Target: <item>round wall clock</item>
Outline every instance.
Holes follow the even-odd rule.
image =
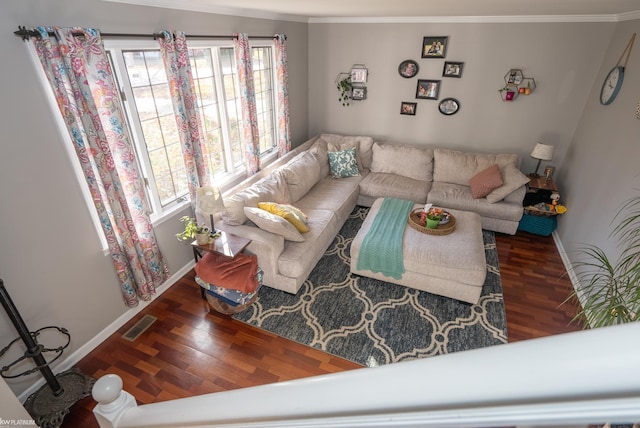
[[[608,105],[612,103],[615,99],[619,92],[623,82],[624,76],[624,66],[616,66],[609,72],[603,83],[600,95],[600,102],[604,105]]]
[[[447,115],[452,115],[458,112],[460,107],[460,103],[457,99],[453,98],[444,98],[439,104],[439,110],[442,114]]]

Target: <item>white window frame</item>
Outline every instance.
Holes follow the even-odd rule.
[[[133,93],[123,59],[120,55],[113,65],[120,91],[124,93],[123,103],[131,103],[124,109],[127,116],[128,124],[136,148],[137,160],[145,179],[151,181],[153,176],[148,154],[141,154],[147,150],[143,145],[144,139],[138,126],[132,123],[139,122],[138,118],[132,116],[134,111],[137,115]],[[277,121],[278,113],[277,73],[275,55],[275,45],[273,41],[260,40],[250,43],[250,47],[271,47],[271,73],[273,112],[272,121],[274,148],[261,155],[261,162],[264,166],[277,159],[278,125]],[[155,183],[152,187],[147,181],[146,189],[147,197],[154,200],[151,204],[153,211],[150,216],[153,224],[159,224],[190,203],[190,199],[188,193],[184,199],[180,198],[164,207],[160,206]],[[113,39],[104,41],[106,50],[119,52],[129,50],[160,50],[158,42],[154,40]],[[228,173],[220,174],[216,177],[216,184],[222,187],[228,187],[246,178],[246,172],[240,167]],[[189,49],[210,47],[225,48],[233,47],[233,43],[227,40],[191,40],[187,43]],[[215,80],[217,94],[224,94],[219,59],[213,62]],[[219,103],[220,119],[221,123],[228,123],[228,119],[225,100]],[[229,145],[225,149],[226,162],[233,167],[232,155]],[[228,126],[223,126],[222,129],[225,145],[229,144]]]

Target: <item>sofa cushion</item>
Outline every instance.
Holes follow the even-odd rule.
[[[372,150],[373,155],[370,170],[373,172],[395,174],[421,181],[431,181],[433,177],[433,150],[411,146],[385,143],[374,143]]]
[[[305,239],[295,227],[290,222],[279,216],[266,211],[260,208],[246,207],[244,209],[246,217],[260,228],[269,232],[283,236],[284,239],[289,241],[300,242],[304,241]]]
[[[320,138],[318,138],[314,144],[310,147],[309,152],[315,155],[318,160],[320,167],[320,177],[323,178],[329,175],[330,171],[328,157],[327,142]]]
[[[431,187],[431,182],[418,180],[395,174],[378,173],[370,172],[360,183],[360,194],[365,196],[380,197],[391,197],[413,201],[417,203],[425,203],[427,196]]]
[[[328,156],[331,174],[333,178],[342,178],[358,176],[360,175],[356,158],[356,147],[351,148],[336,152],[328,152]]]
[[[258,202],[258,208],[262,209],[270,213],[281,217],[293,225],[299,232],[304,233],[308,232],[308,228],[306,225],[306,220],[298,215],[299,210],[294,210],[291,206],[282,204],[278,204],[273,202]]]
[[[294,278],[309,272],[321,257],[326,249],[335,238],[339,230],[338,222],[334,213],[328,210],[310,210],[306,212],[309,216],[309,227],[310,231],[305,235],[305,242],[299,242],[285,241],[285,246],[283,251],[278,258],[277,264],[279,273],[284,276]]]
[[[304,211],[310,217],[310,212],[314,210],[326,210],[334,212],[339,221],[346,219],[352,211],[356,204],[359,192],[359,184],[362,178],[361,176],[350,177],[337,180],[327,176],[319,181],[303,198],[296,202],[296,206]]]
[[[488,168],[476,174],[470,179],[469,184],[472,196],[476,199],[485,197],[487,195],[493,190],[503,185],[503,183],[497,163]]]
[[[469,186],[459,185],[434,181],[426,201],[440,207],[456,209],[478,213],[481,217],[494,218],[519,222],[523,211],[521,202],[494,204],[489,203],[486,198],[474,199],[471,194]]]
[[[223,221],[230,225],[240,225],[247,221],[247,217],[244,211],[244,206],[253,207],[258,207],[258,202],[265,201],[273,201],[286,204],[291,203],[291,199],[288,186],[283,176],[279,170],[277,170],[243,190],[229,197],[224,198],[225,209],[222,214]]]
[[[350,136],[331,134],[321,134],[319,138],[326,142],[328,151],[341,151],[352,147],[356,147],[356,153],[359,171],[362,172],[370,167],[372,159],[372,150],[373,140],[371,137],[361,136]]]
[[[464,185],[468,186],[470,179],[479,172],[497,163],[500,169],[509,164],[518,166],[519,158],[516,154],[487,154],[471,153],[442,149],[434,149],[434,155],[433,180],[441,182]]]
[[[307,193],[320,178],[320,166],[318,160],[315,155],[307,151],[302,153],[294,158],[280,169],[285,181],[287,183],[292,202],[297,201]]]
[[[529,178],[524,174],[514,165],[507,165],[499,170],[504,184],[486,195],[486,199],[491,203],[495,203],[501,201],[507,197],[512,193],[529,182]]]

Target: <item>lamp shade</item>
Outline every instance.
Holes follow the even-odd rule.
[[[552,160],[553,157],[554,147],[550,145],[546,145],[538,142],[531,153],[530,157],[540,160],[545,160],[547,161]]]
[[[196,212],[205,215],[215,214],[224,209],[223,199],[219,189],[212,186],[204,186],[196,190]]]
[[[197,189],[196,194],[196,217],[199,225],[200,224],[204,223],[204,218],[210,219],[212,231],[213,229],[213,216],[224,209],[224,202],[220,191],[217,187],[211,186],[204,186]]]

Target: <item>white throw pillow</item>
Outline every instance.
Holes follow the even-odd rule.
[[[499,170],[503,181],[503,185],[495,189],[486,195],[487,202],[494,203],[501,201],[513,192],[529,182],[529,178],[513,165],[509,164]]]
[[[250,207],[257,207],[258,202],[265,201],[274,201],[280,203],[287,204],[291,203],[291,197],[289,193],[289,188],[280,171],[276,170],[266,177],[262,179],[245,189],[231,196],[224,199],[225,210],[222,214],[223,221],[230,225],[242,225],[247,219],[243,209],[247,206]]]
[[[280,235],[286,240],[297,242],[302,242],[306,240],[295,227],[295,226],[283,218],[259,208],[245,207],[244,210],[246,216],[261,229],[265,230],[272,233]]]

